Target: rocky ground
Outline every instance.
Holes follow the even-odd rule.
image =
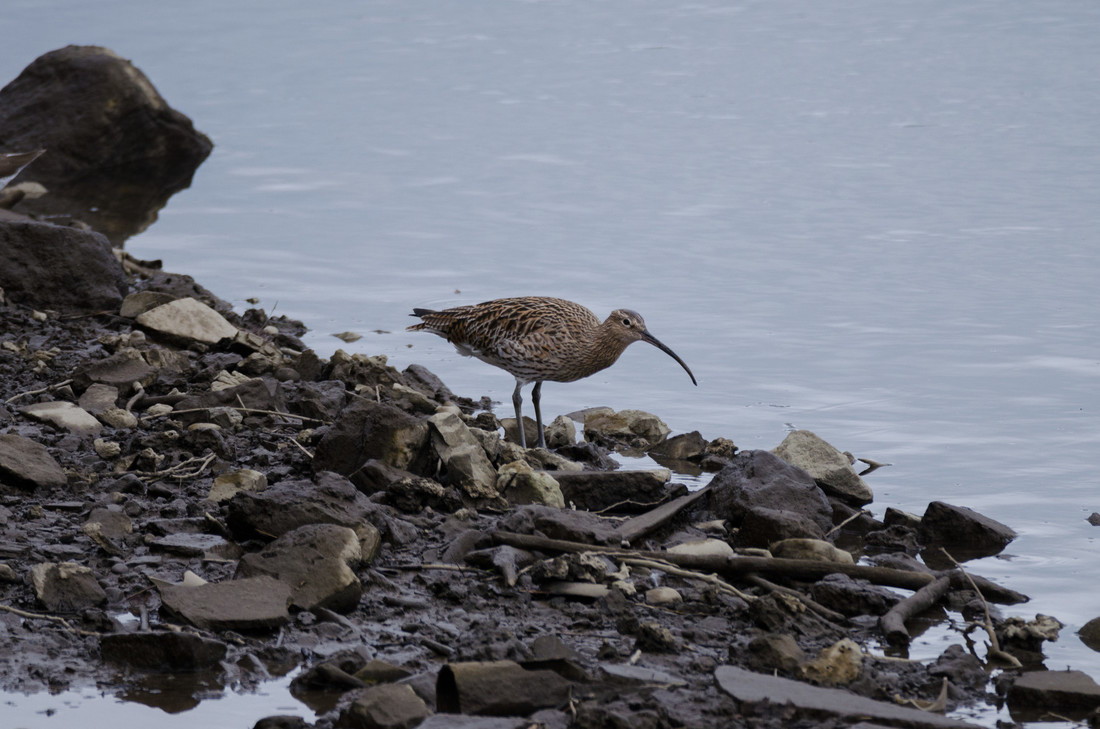
[[[1019,603],[1027,598],[959,570],[951,560],[996,553],[1014,537],[1010,529],[964,508],[935,502],[920,516],[888,510],[880,522],[863,509],[874,496],[847,456],[808,432],[794,432],[773,451],[740,451],[728,440],[671,434],[655,415],[597,409],[552,423],[546,450],[515,445],[515,422],[498,422],[486,403],[457,396],[423,366],[397,371],[380,358],[343,353],[322,360],[301,343],[302,324],[253,309],[239,314],[190,279],[126,257],[84,224],[55,225],[5,211],[0,217],[0,629],[0,687],[32,692],[95,684],[125,696],[160,690],[181,710],[228,686],[243,690],[295,670],[294,691],[328,727],[613,727],[968,726],[943,716],[943,709],[989,705],[1087,715],[1100,691],[1083,673],[1041,671],[1041,642],[1057,637],[1058,621],[1003,619],[990,603]],[[972,620],[936,661],[905,661],[909,631],[946,608]],[[647,453],[669,470],[633,472],[617,467],[615,453]],[[708,486],[692,492],[676,482],[682,473],[704,474]],[[305,726],[300,718],[272,717],[261,726]]]

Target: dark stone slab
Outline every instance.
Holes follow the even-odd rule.
[[[976,725],[920,710],[865,698],[841,689],[827,688],[729,666],[720,666],[714,673],[718,687],[740,703],[742,713],[747,713],[752,705],[765,702],[791,707],[801,714],[819,717],[832,717],[854,721],[863,720],[916,729],[976,729]]]

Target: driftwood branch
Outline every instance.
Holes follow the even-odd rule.
[[[772,592],[788,595],[798,600],[817,615],[835,623],[846,624],[847,620],[846,616],[823,605],[797,590],[779,585],[754,574],[750,574],[746,577],[752,584]]]
[[[629,543],[651,532],[666,523],[683,510],[705,495],[710,489],[709,485],[701,489],[677,498],[638,516],[630,518],[623,522],[615,529],[615,533],[621,542]]]
[[[906,621],[937,604],[946,595],[951,584],[951,579],[947,576],[941,576],[919,589],[915,593],[894,605],[889,611],[880,617],[879,624],[888,642],[895,645],[907,645],[911,637],[905,625]]]
[[[680,567],[697,571],[715,573],[727,579],[743,578],[750,573],[806,581],[816,581],[829,574],[842,573],[854,578],[865,579],[874,584],[916,591],[939,578],[939,573],[915,572],[883,567],[784,558],[674,554],[659,551],[625,550],[534,535],[495,531],[490,536],[495,544],[543,551],[571,553],[598,551],[611,556],[617,555],[664,560]],[[1026,601],[1026,597],[989,581],[974,577],[973,582],[986,599],[1007,604]]]

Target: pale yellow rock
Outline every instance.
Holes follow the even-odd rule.
[[[815,660],[803,664],[802,671],[803,676],[818,683],[829,685],[847,685],[859,677],[861,673],[863,657],[859,645],[850,639],[845,638],[823,649]]]
[[[665,606],[683,603],[683,598],[677,590],[669,587],[656,587],[647,591],[645,596],[647,604],[658,606]]]
[[[165,335],[211,344],[216,343],[222,339],[235,337],[238,330],[220,314],[210,307],[191,297],[185,297],[153,308],[137,316],[135,321],[142,326]]]
[[[265,490],[268,484],[266,476],[262,473],[251,469],[242,469],[223,474],[215,478],[207,497],[208,501],[219,503],[230,500],[234,495],[241,491],[248,491],[257,492]]]
[[[137,427],[138,423],[137,417],[131,412],[121,408],[115,407],[111,407],[99,414],[99,419],[108,426],[118,429],[132,429]]]
[[[675,545],[667,549],[668,553],[688,555],[720,557],[730,557],[734,556],[734,550],[727,542],[716,539],[700,539]]]
[[[121,447],[119,443],[96,438],[93,442],[93,448],[97,455],[104,459],[116,458],[121,452]]]
[[[790,538],[773,543],[769,547],[772,556],[791,559],[802,559],[849,564],[854,564],[854,559],[850,553],[822,540],[803,538]]]

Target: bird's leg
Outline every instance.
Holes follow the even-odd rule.
[[[519,438],[519,442],[522,448],[526,448],[525,437],[525,431],[522,416],[522,402],[521,389],[524,383],[517,379],[516,387],[513,393],[512,399],[514,406]],[[537,399],[536,397],[536,412],[538,412]]]
[[[536,417],[538,436],[538,448],[546,448],[543,426],[541,418],[540,402],[541,394],[541,388],[542,380],[536,382],[532,392],[532,399]]]

